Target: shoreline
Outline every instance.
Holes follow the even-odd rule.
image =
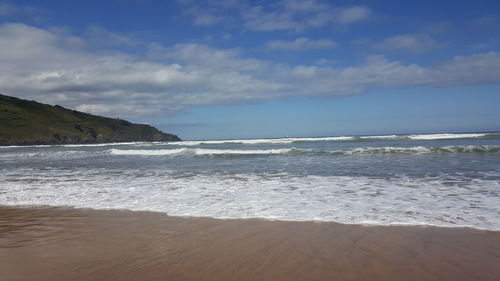
[[[381,227],[411,227],[436,228],[464,230],[473,230],[489,232],[495,232],[500,233],[500,229],[494,229],[465,225],[441,225],[422,222],[415,223],[399,222],[384,223],[374,222],[359,222],[348,223],[318,219],[312,220],[289,219],[279,218],[251,217],[242,217],[238,218],[230,217],[194,216],[186,216],[168,215],[165,211],[147,210],[138,210],[114,208],[104,209],[85,207],[62,206],[52,205],[0,205],[0,214],[3,209],[48,210],[52,209],[62,211],[105,212],[132,213],[141,213],[155,215],[160,215],[176,219],[206,219],[218,221],[237,220],[250,220],[276,222],[301,223],[312,223],[319,224],[323,223],[328,224],[333,224],[343,226]]]
[[[184,217],[170,217],[163,213],[120,210],[101,210],[52,207],[18,207],[0,206],[0,271],[7,280],[31,280],[36,275],[38,280],[394,280],[495,280],[500,274],[500,231],[428,226],[387,225],[355,225],[316,221],[283,221],[260,219],[223,219]]]

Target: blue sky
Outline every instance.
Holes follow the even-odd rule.
[[[0,1],[0,93],[73,108],[78,110],[150,124],[188,139],[244,138],[263,137],[432,132],[500,131],[500,1],[320,1],[306,0],[254,1],[232,0],[193,1],[125,0],[95,1]]]

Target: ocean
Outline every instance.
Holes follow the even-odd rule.
[[[172,216],[227,218],[256,218],[298,221],[329,221],[348,224],[365,224],[384,225],[391,224],[432,225],[450,227],[471,227],[481,229],[500,230],[500,133],[469,133],[465,134],[433,134],[260,139],[197,141],[186,141],[173,143],[147,142],[85,145],[19,146],[0,147],[0,206],[67,206],[79,208],[138,210],[162,212]]]

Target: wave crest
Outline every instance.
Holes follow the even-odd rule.
[[[357,148],[350,150],[342,151],[346,154],[393,154],[432,153],[493,153],[500,152],[500,146],[493,146],[471,145],[467,145],[463,146],[452,146],[430,147],[419,146],[413,147],[369,147]]]
[[[410,139],[415,140],[430,140],[449,139],[472,138],[479,138],[487,136],[489,134],[479,133],[458,134],[451,134],[447,133],[449,134],[426,134],[412,135],[406,136]]]
[[[182,154],[207,155],[255,155],[278,154],[283,154],[304,151],[297,149],[293,148],[279,149],[255,150],[246,150],[224,149],[213,149],[191,148],[181,148],[177,149],[171,149],[149,150],[128,150],[112,149],[108,151],[112,154],[119,155],[133,155],[156,156]]]
[[[231,144],[242,144],[246,145],[265,144],[286,144],[308,142],[340,141],[378,140],[402,139],[419,140],[430,140],[453,139],[472,138],[495,137],[500,136],[500,134],[484,133],[463,133],[459,134],[449,133],[445,133],[441,134],[424,134],[402,135],[385,135],[363,136],[346,136],[324,137],[313,137],[291,138],[254,139],[215,140],[186,141],[178,142],[172,142],[167,144],[174,145],[189,146],[208,145]]]
[[[323,155],[361,155],[365,154],[369,155],[376,154],[404,154],[453,153],[495,153],[500,152],[500,146],[464,145],[466,146],[451,146],[429,147],[422,146],[410,147],[364,147],[341,150],[332,150],[330,151],[324,150],[302,149],[294,148],[251,150],[233,149],[215,149],[193,148],[164,149],[152,150],[143,149],[131,150],[114,149],[108,150],[109,153],[117,155],[131,155],[154,156],[174,155],[178,154],[195,155],[257,155],[292,154],[300,154],[309,153]]]

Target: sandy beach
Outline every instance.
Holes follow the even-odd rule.
[[[252,219],[240,220],[220,220],[204,218],[180,218],[158,213],[57,208],[16,208],[2,207],[0,214],[0,280],[191,280],[456,280],[497,280],[500,273],[500,232],[484,231],[462,228],[448,228],[409,226],[365,226],[318,222],[289,222]]]

